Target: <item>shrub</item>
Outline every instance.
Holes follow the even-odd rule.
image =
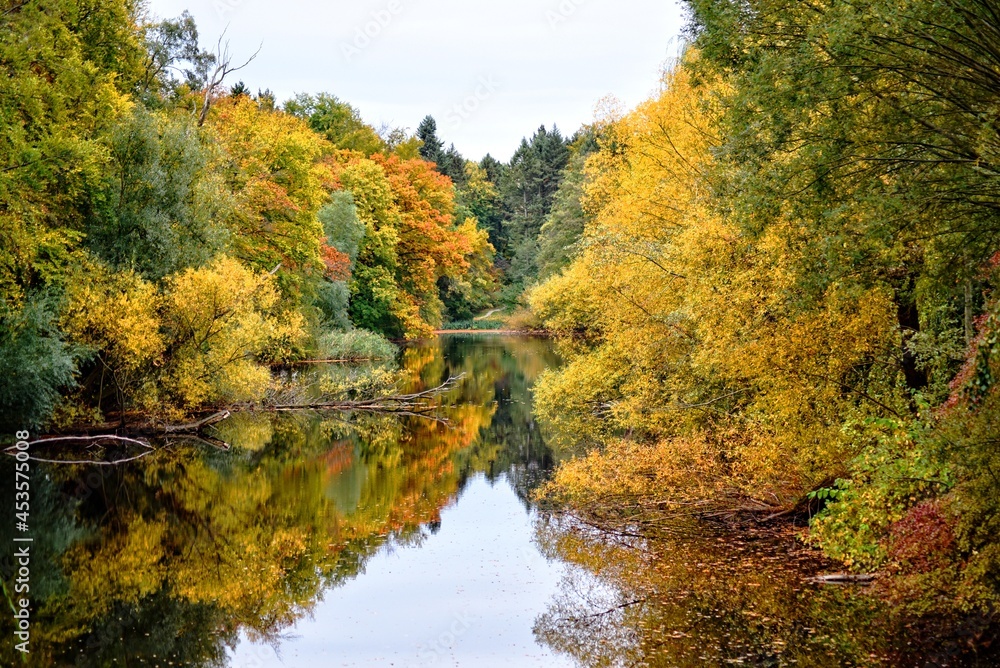
[[[319,338],[318,345],[320,356],[326,359],[330,359],[350,361],[366,361],[375,360],[379,361],[394,360],[398,351],[395,345],[379,334],[364,330],[351,330],[349,331],[331,331],[324,334]]]
[[[0,316],[0,376],[4,379],[0,386],[0,423],[5,432],[27,428],[38,428],[47,423],[60,400],[60,391],[75,384],[76,356],[73,350],[62,338],[54,325],[55,311],[49,299],[31,299],[18,311],[7,312]]]

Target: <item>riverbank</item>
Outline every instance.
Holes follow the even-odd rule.
[[[910,527],[914,535],[900,534],[888,547],[893,560],[870,572],[824,555],[810,534],[810,521],[817,511],[816,503],[778,513],[748,498],[730,498],[726,507],[718,499],[668,498],[672,490],[601,486],[587,490],[578,458],[559,469],[536,496],[560,528],[552,541],[554,555],[576,561],[623,593],[620,605],[642,607],[635,631],[645,635],[644,657],[662,653],[671,658],[662,665],[696,666],[725,661],[757,665],[1000,666],[1000,618],[984,600],[960,596],[961,565],[941,549],[948,537],[921,527]],[[595,649],[590,638],[576,637],[573,642],[597,652],[628,653],[628,648],[613,650],[615,638],[605,638]],[[583,599],[574,610],[560,610],[560,617],[577,619],[596,614]],[[605,472],[605,480],[645,474],[620,467]],[[747,654],[723,645],[739,638],[752,636]],[[556,620],[550,632],[566,636],[565,624]],[[836,648],[830,663],[816,660]],[[709,624],[710,632],[691,623]]]
[[[580,665],[664,665],[689,667],[732,664],[780,666],[974,666],[995,666],[1000,656],[990,642],[997,628],[979,615],[919,616],[900,610],[884,595],[884,578],[862,583],[827,577],[841,567],[802,542],[801,530],[786,522],[764,528],[745,526],[738,529],[717,524],[609,526],[569,514],[557,514],[550,520],[540,538],[550,556],[569,561],[600,580],[601,587],[581,590],[560,600],[535,627],[540,636],[575,656]]]
[[[514,329],[443,329],[434,331],[434,335],[471,334],[486,334],[503,335],[526,336],[535,336],[544,337],[549,336],[549,332]]]

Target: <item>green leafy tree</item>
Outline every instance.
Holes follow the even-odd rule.
[[[125,110],[125,94],[138,78],[143,52],[134,28],[133,4],[120,0],[105,2],[4,3],[0,16],[0,62],[4,63],[5,76],[0,77],[0,212],[0,295],[6,301],[19,304],[27,291],[59,282],[68,258],[76,253],[92,198],[101,187],[103,165],[107,154],[103,139]]]
[[[190,117],[147,111],[140,107],[113,131],[110,138],[110,157],[104,194],[87,225],[87,246],[98,256],[117,269],[134,269],[147,279],[156,280],[185,268],[201,266],[228,245],[229,233],[223,223],[231,214],[236,203],[219,178],[207,173],[209,158]]]
[[[466,162],[464,167],[465,171],[465,180],[463,185],[457,192],[457,202],[459,206],[467,210],[469,215],[475,217],[480,227],[488,232],[490,243],[497,249],[501,249],[504,238],[502,201],[498,190],[494,182],[489,179],[487,171],[474,162]]]
[[[307,121],[311,128],[322,135],[337,148],[356,150],[368,155],[385,150],[386,144],[373,128],[364,122],[358,109],[328,93],[321,93],[315,96],[301,93],[284,104],[284,111]]]
[[[323,226],[327,244],[341,254],[347,262],[346,272],[342,268],[338,274],[328,275],[319,288],[317,302],[327,321],[340,329],[349,329],[351,325],[348,313],[350,297],[349,273],[354,271],[361,244],[365,234],[365,228],[358,216],[352,193],[345,191],[339,191],[332,194],[330,203],[319,210],[318,217]]]
[[[570,142],[571,156],[553,200],[551,211],[539,230],[537,266],[539,279],[543,280],[551,276],[567,265],[573,256],[576,245],[582,237],[587,218],[582,205],[586,181],[585,168],[587,157],[598,149],[597,134],[595,128],[589,127],[579,132]]]
[[[182,85],[191,92],[205,88],[211,68],[217,63],[215,55],[200,48],[198,31],[194,18],[186,11],[178,17],[144,25],[142,29],[142,39],[147,54],[143,64],[142,73],[137,85],[139,94],[146,102],[155,104],[159,99],[177,94]]]
[[[63,335],[56,326],[57,312],[53,300],[35,296],[28,299],[20,309],[1,308],[0,315],[0,373],[5,380],[0,389],[0,422],[7,433],[26,428],[35,429],[45,425],[61,401],[62,393],[76,385],[77,352],[65,342]]]

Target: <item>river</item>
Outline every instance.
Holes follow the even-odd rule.
[[[230,448],[177,441],[140,460],[117,467],[36,465],[32,475],[31,652],[24,662],[7,641],[0,652],[1,665],[76,666],[230,666],[234,668],[366,666],[705,666],[978,665],[957,644],[920,644],[920,632],[892,622],[883,603],[859,588],[816,585],[808,578],[833,567],[805,548],[794,529],[761,534],[665,530],[651,538],[606,534],[538,511],[532,493],[558,462],[532,412],[531,386],[542,372],[560,363],[549,340],[486,334],[446,336],[404,349],[400,362],[407,390],[420,391],[464,373],[443,399],[442,421],[416,416],[327,413],[272,415],[239,414],[218,426],[216,437]],[[13,521],[3,522],[0,539],[11,545]],[[3,559],[3,576],[12,583],[13,561]],[[0,630],[11,637],[10,615],[3,615]],[[2,461],[0,475],[13,477],[11,461]],[[951,635],[975,635],[975,623]]]

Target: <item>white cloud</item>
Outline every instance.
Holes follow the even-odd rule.
[[[676,56],[683,20],[679,2],[642,0],[340,0],[333,2],[293,0],[277,3],[264,0],[150,0],[149,7],[159,17],[175,17],[187,8],[196,19],[204,46],[213,45],[224,29],[236,60],[264,45],[257,59],[237,75],[253,90],[271,88],[282,101],[297,92],[330,92],[358,107],[367,121],[377,126],[384,122],[414,129],[424,115],[433,114],[439,123],[439,134],[468,157],[478,159],[487,152],[506,160],[522,138],[542,124],[556,124],[568,134],[592,118],[595,103],[611,93],[631,108],[657,89],[663,63]],[[457,125],[445,119],[450,109],[475,95],[478,83],[484,76],[498,82],[497,88]]]

